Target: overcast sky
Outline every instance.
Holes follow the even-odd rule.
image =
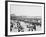
[[[26,5],[28,6],[24,5],[11,5],[11,13],[16,15],[17,16],[41,16],[42,12],[42,7],[38,6],[36,6],[28,5],[30,6]]]

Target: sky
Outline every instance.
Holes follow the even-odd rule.
[[[19,5],[13,4],[15,5],[11,4],[10,8],[11,6],[11,14],[15,14],[17,16],[42,16],[42,7],[33,5]]]

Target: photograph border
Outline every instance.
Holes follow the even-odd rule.
[[[45,3],[39,2],[33,2],[21,1],[5,1],[5,36],[22,36],[33,35],[38,35],[45,34]],[[28,3],[39,4],[44,4],[44,33],[40,33],[32,34],[25,34],[13,35],[8,35],[8,2],[13,2],[24,3]]]

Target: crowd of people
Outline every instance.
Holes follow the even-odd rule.
[[[33,23],[22,21],[15,20],[11,20],[10,24],[11,24],[10,30],[13,31],[17,32],[21,32],[32,31],[36,31],[36,26],[41,26],[41,24],[39,23],[34,23],[33,21]]]
[[[17,16],[10,16],[10,31],[13,32],[23,32],[32,31],[36,31],[37,30],[37,26],[41,27],[41,19],[37,20],[39,19],[34,19],[33,17],[32,22],[30,17],[30,19],[24,18]]]

